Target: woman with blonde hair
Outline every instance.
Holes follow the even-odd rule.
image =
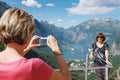
[[[60,70],[61,71],[56,71],[42,60],[37,58],[35,58],[27,59],[23,57],[28,51],[38,46],[41,46],[41,44],[39,44],[35,43],[36,40],[41,38],[40,36],[34,35],[33,34],[35,27],[34,18],[25,11],[21,9],[15,8],[11,8],[7,10],[6,10],[0,20],[0,41],[6,45],[6,47],[4,51],[0,52],[0,80],[71,80],[71,76],[67,66],[64,59],[61,54],[57,41],[54,37],[50,35],[47,40],[48,40],[49,47],[53,52],[58,63]]]

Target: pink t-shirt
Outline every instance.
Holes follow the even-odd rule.
[[[0,80],[49,80],[51,75],[53,71],[53,69],[43,61],[37,58],[28,59],[24,58],[22,59],[21,59],[11,63],[4,63],[0,62]]]

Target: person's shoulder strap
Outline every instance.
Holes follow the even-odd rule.
[[[108,45],[106,44],[108,43],[104,42],[105,45]]]
[[[105,49],[109,49],[109,46],[106,42],[104,43]]]
[[[92,44],[92,48],[95,49],[96,47],[96,42]]]

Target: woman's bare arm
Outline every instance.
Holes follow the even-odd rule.
[[[92,51],[91,50],[89,57],[91,59],[92,59],[94,55],[93,56],[94,52]]]
[[[48,39],[48,46],[50,47],[54,54],[58,64],[60,71],[53,71],[52,75],[50,80],[71,80],[70,70],[69,72],[68,67],[64,59],[60,50],[58,46],[57,40],[52,36],[49,36]]]
[[[106,62],[108,65],[112,65],[109,61],[109,52],[110,51],[106,50],[105,51]]]

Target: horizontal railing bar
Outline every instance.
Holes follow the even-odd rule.
[[[113,66],[110,66],[106,65],[108,66],[97,67],[93,67],[81,68],[69,68],[70,71],[75,71],[84,70],[88,69],[86,70],[97,69],[109,68],[113,68]],[[54,70],[59,71],[59,69],[56,69]]]

